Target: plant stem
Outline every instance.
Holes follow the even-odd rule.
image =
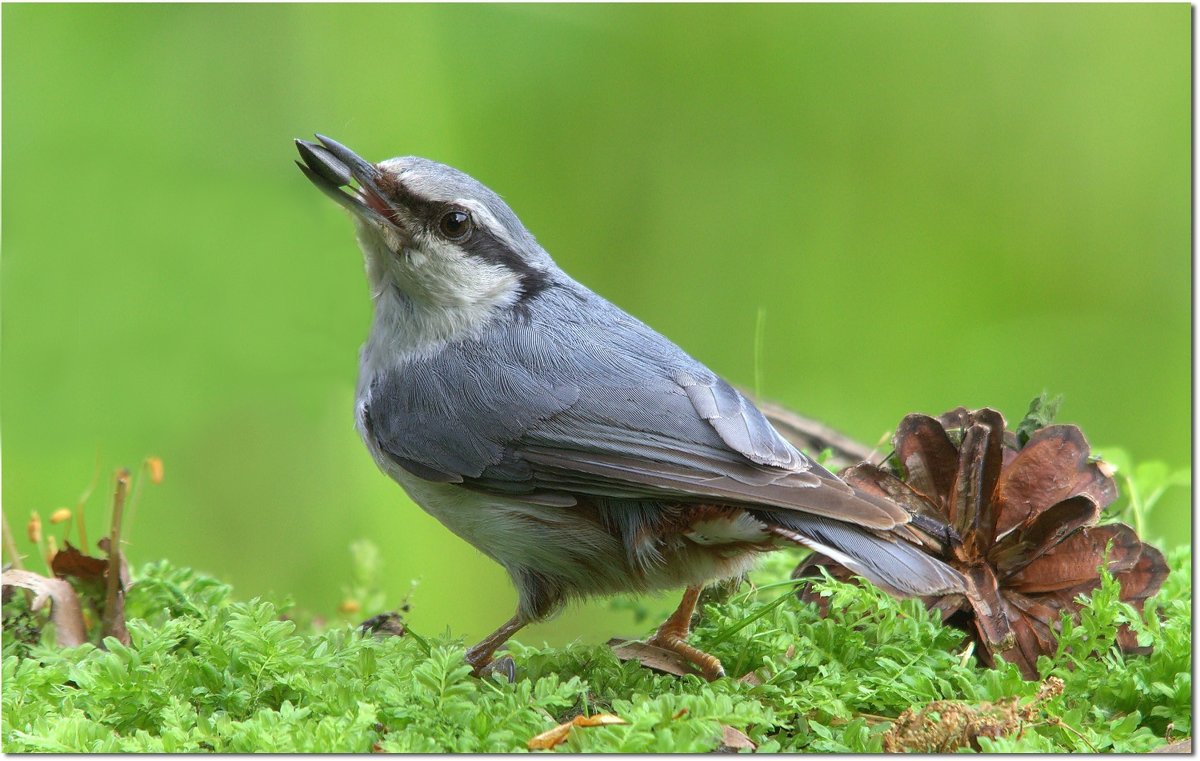
[[[129,530],[136,512],[142,488],[142,483],[145,479],[147,466],[144,461],[142,467],[138,469],[133,481],[129,503],[128,515],[125,521],[125,529]]]
[[[1067,730],[1072,733],[1087,745],[1092,753],[1099,753],[1099,751],[1093,743],[1081,732],[1063,721],[1060,717],[1051,715],[1043,724],[1051,726],[1056,726]]]
[[[0,515],[0,522],[2,522],[3,538],[3,545],[10,558],[14,570],[24,570],[21,556],[16,546],[14,538],[6,515]],[[23,591],[27,604],[32,605],[34,598],[34,593],[26,587]]]
[[[4,547],[9,556],[14,568],[18,570],[23,570],[23,565],[21,557],[18,551],[6,516],[2,516],[3,542]]]
[[[85,522],[85,514],[84,510],[86,501],[89,499],[97,484],[100,473],[100,451],[97,449],[95,462],[92,479],[87,487],[80,497],[78,502],[76,511],[80,541],[80,547],[82,551],[86,553],[89,548],[87,540]]]
[[[741,619],[720,632],[717,635],[710,643],[712,645],[719,644],[738,632],[755,621],[765,616],[788,600],[794,596],[789,592],[769,603],[763,606],[756,612]]]
[[[122,517],[130,481],[129,469],[122,468],[117,474],[113,500],[113,507],[108,552],[109,565],[107,579],[106,601],[103,616],[103,632],[107,634],[112,633],[117,623],[118,596],[124,592],[120,588],[120,534]]]

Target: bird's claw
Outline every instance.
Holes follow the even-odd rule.
[[[690,645],[681,636],[660,632],[646,641],[649,644],[675,653],[700,670],[700,675],[709,682],[714,681],[727,675],[719,659]]]
[[[490,659],[486,662],[481,664],[476,664],[472,663],[473,669],[472,674],[478,678],[484,679],[489,677],[493,674],[501,674],[510,683],[514,683],[516,678],[515,667],[515,661],[509,654],[496,659]]]

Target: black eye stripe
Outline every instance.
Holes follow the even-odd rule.
[[[525,302],[551,286],[550,279],[544,272],[530,265],[521,254],[514,250],[495,234],[481,224],[469,208],[450,203],[426,200],[416,195],[395,178],[386,175],[379,184],[398,204],[420,219],[432,232],[454,242],[467,255],[495,265],[502,266],[511,271],[520,279],[522,291],[520,301]],[[440,222],[444,215],[455,210],[470,217],[469,233],[457,240],[448,237],[440,229]]]
[[[415,194],[396,178],[385,172],[383,176],[378,182],[379,187],[387,194],[394,203],[420,218],[428,220],[436,218],[436,214],[444,208],[444,204],[428,201]]]

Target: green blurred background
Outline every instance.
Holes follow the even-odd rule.
[[[3,20],[2,498],[10,522],[74,503],[101,458],[106,478],[89,504],[91,535],[102,532],[110,469],[156,454],[165,460],[166,482],[148,489],[131,527],[129,555],[136,562],[165,557],[231,580],[242,594],[290,595],[305,609],[332,615],[350,578],[350,542],[369,537],[382,548],[391,598],[398,602],[416,578],[412,625],[479,637],[509,615],[516,598],[500,569],[418,510],[372,465],[352,426],[357,351],[369,323],[368,296],[348,218],[295,170],[292,138],[328,133],[372,160],[413,153],[454,164],[498,190],[568,272],[675,340],[737,385],[754,386],[756,316],[764,311],[761,392],[871,442],[911,411],[939,412],[957,405],[999,407],[1014,424],[1041,389],[1066,394],[1061,420],[1079,423],[1092,441],[1183,468],[1190,462],[1190,6],[1177,5],[444,6],[4,5]],[[601,601],[525,633],[529,641],[600,640],[639,629]],[[1176,489],[1153,517],[1151,534],[1169,545],[1190,540],[1189,493]]]

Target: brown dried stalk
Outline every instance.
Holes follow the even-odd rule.
[[[102,637],[114,636],[123,644],[129,644],[130,640],[124,621],[124,587],[122,583],[120,538],[122,517],[130,481],[130,472],[123,468],[117,474],[114,492],[110,532],[107,549],[108,555],[107,587],[102,622]]]

